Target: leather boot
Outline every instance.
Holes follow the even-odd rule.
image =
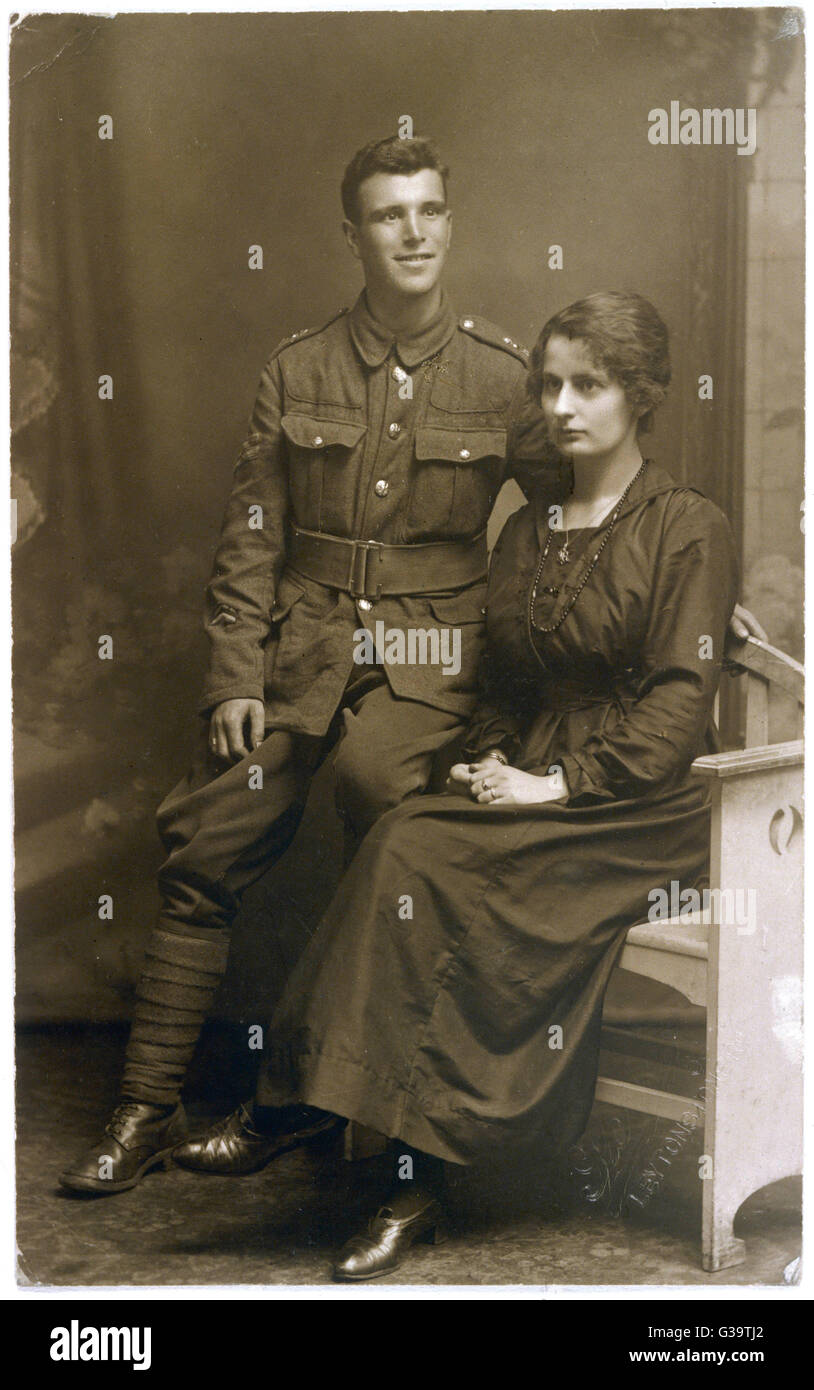
[[[434,1193],[411,1185],[408,1191],[395,1196],[384,1205],[370,1221],[366,1232],[354,1237],[343,1246],[333,1270],[334,1279],[342,1281],[365,1281],[388,1274],[398,1269],[413,1243],[423,1239],[437,1245],[445,1239],[443,1207]]]
[[[180,1104],[180,1089],[228,960],[229,935],[219,931],[207,939],[168,931],[158,925],[148,940],[125,1061],[120,1100],[101,1138],[61,1175],[60,1184],[71,1189],[110,1195],[134,1187],[150,1169],[161,1164],[168,1166],[169,1154],[187,1135],[186,1119]]]
[[[197,1172],[224,1175],[244,1175],[260,1171],[279,1155],[304,1144],[330,1139],[339,1134],[347,1122],[334,1114],[302,1106],[299,1113],[291,1116],[290,1124],[274,1133],[263,1133],[254,1128],[251,1109],[243,1104],[235,1112],[217,1123],[202,1137],[181,1144],[173,1153],[173,1162],[183,1168]]]
[[[132,1188],[153,1168],[159,1165],[170,1166],[170,1152],[186,1134],[186,1119],[182,1106],[171,1108],[126,1100],[117,1106],[99,1141],[90,1148],[59,1177],[60,1184],[67,1189],[108,1195]]]

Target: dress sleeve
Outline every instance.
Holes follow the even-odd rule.
[[[648,794],[683,777],[702,749],[721,673],[725,636],[737,596],[738,574],[733,537],[728,522],[718,508],[697,493],[679,493],[673,517],[667,519],[656,558],[649,622],[639,661],[642,674],[636,701],[625,716],[608,733],[591,736],[582,748],[559,759],[567,783],[569,803],[586,804]]]
[[[476,701],[464,738],[462,751],[465,758],[473,761],[489,749],[500,748],[512,763],[521,743],[516,672],[506,670],[506,663],[496,659],[487,643],[479,664]],[[496,601],[496,582],[497,568],[506,541],[513,529],[516,514],[508,518],[494,547],[490,562],[486,600],[487,612],[494,613]]]
[[[477,701],[466,732],[462,751],[466,759],[474,761],[489,749],[498,748],[506,754],[509,762],[513,761],[521,742],[517,715],[513,713],[508,695],[497,664],[491,658],[487,649],[482,658],[479,673]]]
[[[210,642],[209,666],[199,710],[204,714],[223,701],[235,698],[264,698],[264,643],[270,629],[270,614],[278,579],[285,560],[285,535],[288,506],[288,486],[281,426],[281,377],[274,356],[264,370],[250,423],[250,432],[238,458],[207,593],[206,631]]]

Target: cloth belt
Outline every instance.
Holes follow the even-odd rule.
[[[554,684],[546,683],[541,687],[539,696],[542,706],[556,714],[573,713],[603,705],[616,705],[624,711],[626,701],[630,703],[636,699],[636,691],[641,679],[641,674],[630,668],[622,672],[608,675],[606,682],[596,687],[589,687],[563,679]]]
[[[330,587],[346,591],[355,598],[378,599],[383,595],[404,595],[441,592],[448,589],[460,589],[485,577],[487,569],[486,530],[469,540],[411,544],[388,544],[372,541],[353,540],[291,526],[289,565],[303,576]]]

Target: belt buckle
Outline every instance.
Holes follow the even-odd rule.
[[[367,586],[367,577],[368,557],[371,551],[381,551],[383,543],[368,541],[354,541],[350,559],[349,578],[349,592],[352,597],[372,599],[376,602],[381,596],[381,584],[377,585],[375,592],[369,592]]]

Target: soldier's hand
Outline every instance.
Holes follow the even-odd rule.
[[[211,751],[221,758],[237,761],[251,753],[264,741],[264,702],[257,699],[239,698],[225,701],[216,706],[211,716],[209,738]]]
[[[758,621],[750,611],[736,603],[729,625],[730,630],[736,638],[743,640],[751,636],[768,643],[768,636]]]

